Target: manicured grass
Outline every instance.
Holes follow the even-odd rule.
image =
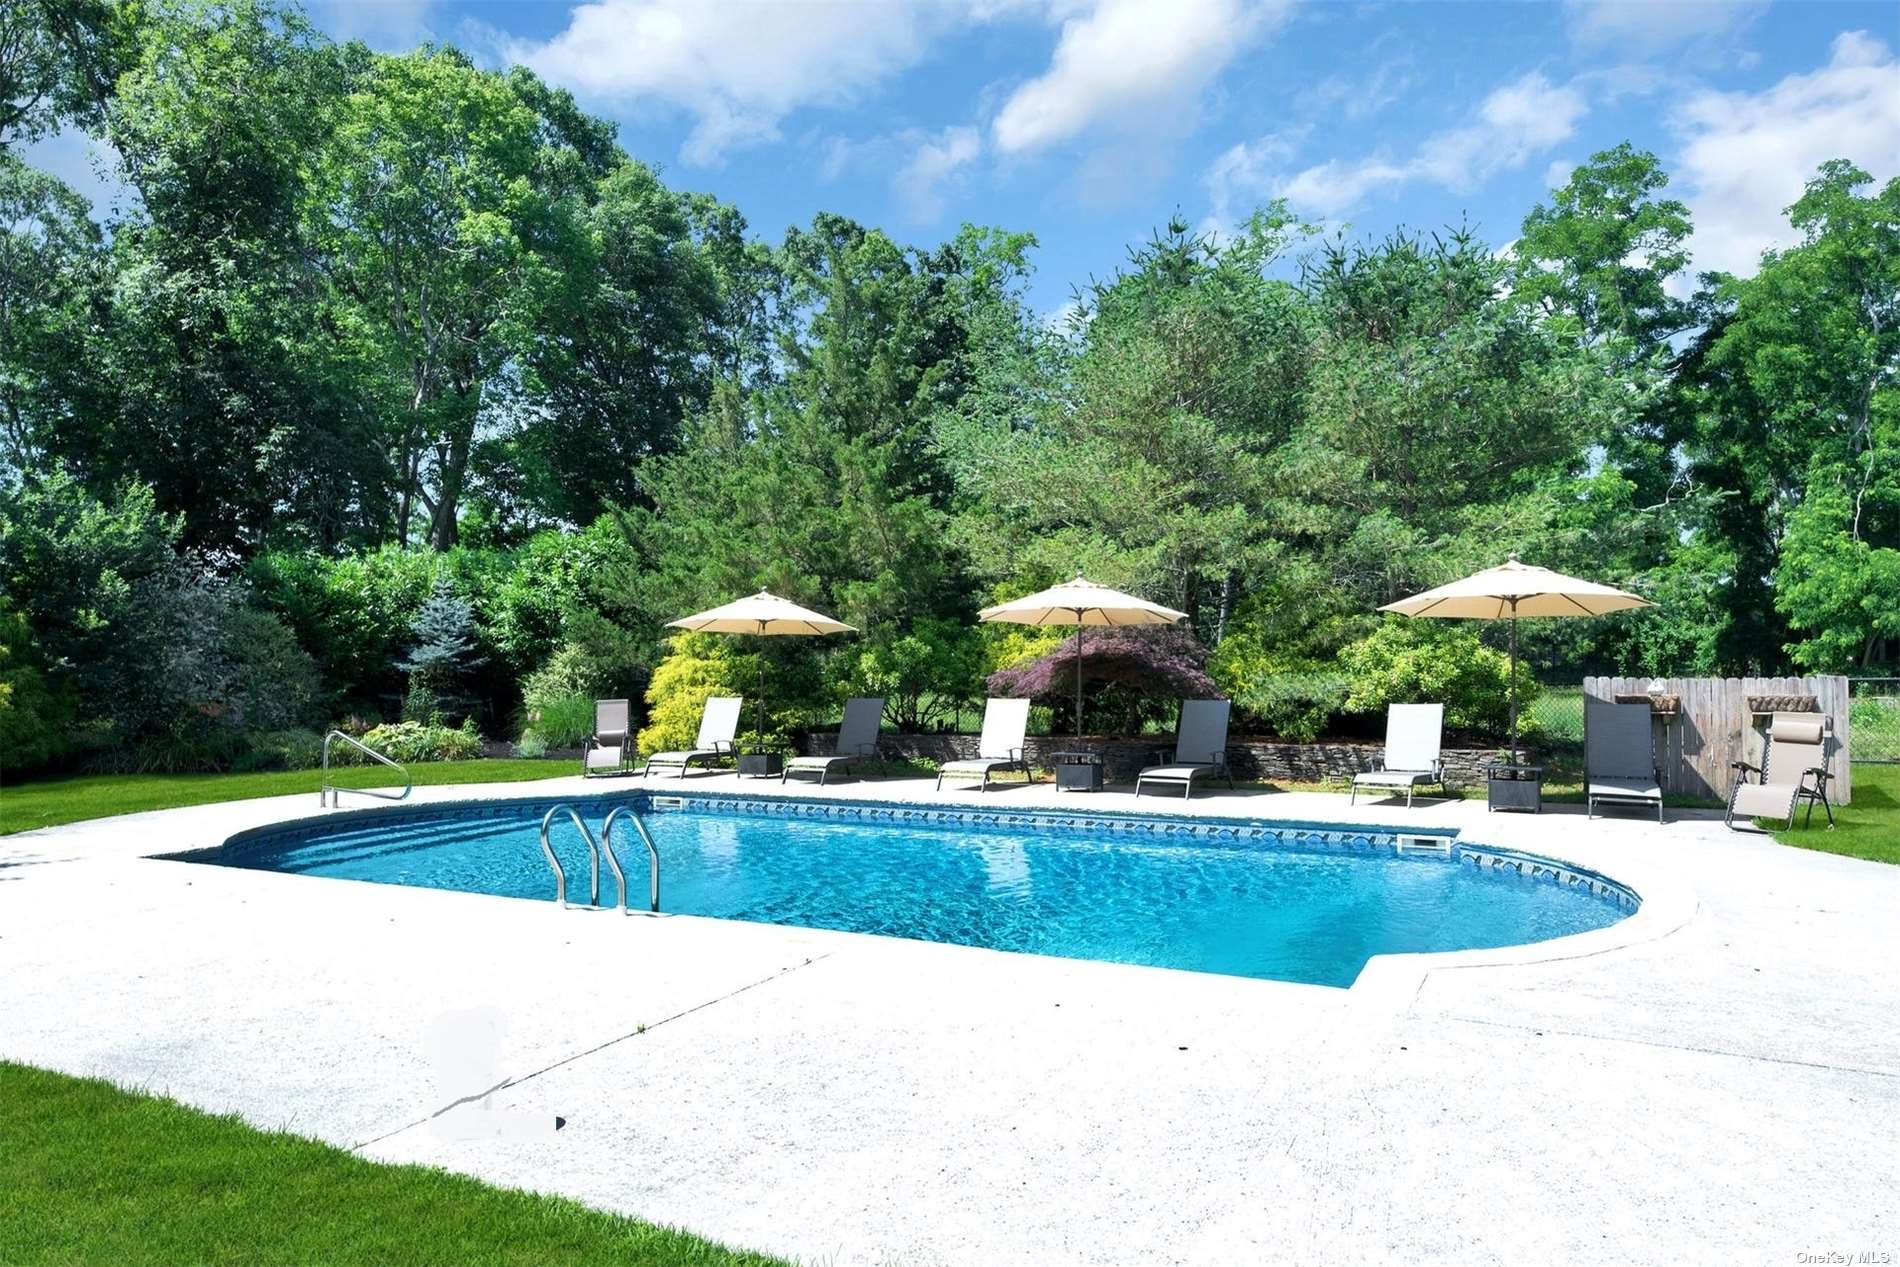
[[[502,1189],[433,1168],[383,1165],[296,1135],[255,1130],[234,1118],[201,1113],[170,1100],[131,1093],[109,1085],[0,1061],[0,1262],[16,1267],[44,1264],[179,1264],[364,1265],[611,1264],[771,1266],[780,1260],[728,1250],[688,1234],[586,1208],[569,1200]]]
[[[0,784],[0,835],[125,813],[299,793],[317,794],[322,779],[318,770],[222,774],[79,775]],[[578,763],[571,759],[482,759],[456,762],[419,763],[407,767],[416,786],[524,781],[578,773]],[[332,783],[347,787],[390,787],[393,773],[380,767],[348,767],[332,770]]]
[[[1817,806],[1812,827],[1802,827],[1808,815],[1804,806],[1797,816],[1795,830],[1776,830],[1773,835],[1783,843],[1809,849],[1900,865],[1900,765],[1856,763],[1852,768],[1853,804],[1835,809],[1836,828],[1829,832],[1822,812]]]

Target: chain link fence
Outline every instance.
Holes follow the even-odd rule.
[[[1584,696],[1582,686],[1544,685],[1535,699],[1528,701],[1521,710],[1520,721],[1531,744],[1543,751],[1555,754],[1582,753],[1584,739]]]
[[[1850,686],[1851,759],[1855,762],[1900,763],[1900,678],[1854,679]]]

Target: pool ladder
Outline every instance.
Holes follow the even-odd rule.
[[[658,913],[660,896],[659,861],[657,849],[639,814],[630,806],[616,806],[605,818],[598,839],[588,828],[580,813],[573,806],[563,803],[551,807],[544,816],[540,828],[539,843],[556,881],[555,899],[564,909],[617,910],[628,912],[626,878],[613,845],[613,827],[623,816],[631,822],[650,855],[650,911]],[[590,852],[590,895],[588,904],[578,907],[567,900],[567,874],[551,844],[550,835],[555,819],[563,813],[570,819]],[[601,907],[600,902],[600,869],[603,855],[616,881],[618,898],[616,908]]]

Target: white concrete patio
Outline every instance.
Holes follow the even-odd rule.
[[[1353,992],[707,919],[561,912],[551,904],[150,860],[146,855],[217,843],[237,829],[317,814],[313,796],[169,811],[0,838],[0,1057],[129,1083],[395,1160],[424,1161],[689,1228],[734,1243],[823,1263],[1532,1263],[1797,1262],[1800,1253],[1900,1251],[1900,869],[1794,850],[1702,820],[1487,815],[1480,803],[1348,807],[1342,795],[1223,793],[1196,798],[1191,811],[1281,819],[1455,825],[1471,840],[1559,857],[1630,883],[1646,904],[1618,938],[1498,955],[1373,965]],[[567,1119],[551,1138],[457,1142],[433,1119],[456,1095],[437,1086],[422,1050],[424,1030],[447,1010],[497,1008],[508,1023],[497,1104]],[[617,793],[637,783],[564,781],[417,790],[417,801]],[[1131,809],[1126,793],[1074,798],[1040,787],[987,794],[996,806]],[[936,800],[927,783],[872,782],[798,794]],[[703,775],[686,787],[767,792],[778,786]],[[1181,801],[1146,797],[1138,808],[1182,812]]]

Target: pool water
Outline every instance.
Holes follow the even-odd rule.
[[[983,813],[942,818],[839,806],[794,808],[687,800],[678,808],[640,805],[661,859],[661,909],[665,912],[869,933],[1032,953],[1339,986],[1350,985],[1370,956],[1389,953],[1474,949],[1538,941],[1607,926],[1631,913],[1634,899],[1547,867],[1558,879],[1476,861],[1473,852],[1397,852],[1391,836],[1372,829],[1261,823]],[[555,883],[538,844],[544,804],[341,818],[295,830],[259,833],[186,857],[195,862],[549,900]],[[563,815],[551,836],[568,872],[570,901],[587,900],[588,851]],[[614,834],[633,907],[647,905],[647,851],[624,825]],[[595,833],[613,801],[580,806]],[[612,875],[602,866],[602,899],[614,900]]]

